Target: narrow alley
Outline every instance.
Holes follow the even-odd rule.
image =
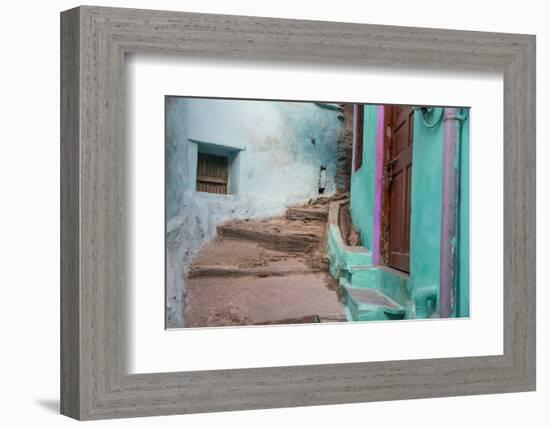
[[[171,97],[166,97],[166,328],[430,319],[469,316],[469,108],[423,106]]]

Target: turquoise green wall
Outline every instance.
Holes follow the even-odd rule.
[[[405,319],[411,318],[410,281],[408,276],[404,274],[399,274],[384,267],[377,267],[372,265],[372,253],[363,247],[351,247],[344,244],[338,226],[330,223],[328,231],[328,255],[331,275],[338,280],[344,296],[346,317],[350,321]],[[365,303],[360,303],[350,296],[348,290],[353,288],[374,289],[392,300],[401,307],[389,312],[388,307]]]
[[[364,110],[363,154],[363,162],[361,167],[352,174],[351,180],[350,203],[351,216],[353,223],[360,235],[362,245],[372,251],[373,247],[374,208],[375,190],[376,156],[377,105],[365,105]]]
[[[458,288],[457,303],[455,307],[456,310],[454,314],[459,317],[469,317],[469,215],[469,177],[470,167],[469,163],[470,155],[469,144],[470,140],[469,135],[469,110],[465,109],[466,119],[462,124],[458,123],[460,139],[459,154],[459,193],[458,234],[457,280]]]
[[[420,111],[416,111],[414,121],[413,163],[411,201],[412,210],[411,217],[411,284],[416,306],[416,317],[428,317],[431,311],[438,306],[439,300],[440,270],[440,247],[442,162],[444,138],[444,122],[433,128],[428,128],[423,124]],[[457,166],[459,170],[459,191],[457,249],[457,271],[456,282],[457,290],[453,315],[460,317],[469,316],[469,111],[464,109],[465,118],[464,122],[457,121],[459,140],[457,159]],[[442,110],[438,108],[432,112],[433,119],[438,118]],[[431,306],[433,297],[436,301],[435,307]]]
[[[416,313],[418,317],[425,317],[430,315],[431,307],[427,306],[428,302],[425,296],[435,293],[437,300],[439,295],[440,275],[440,239],[442,184],[442,164],[444,133],[443,121],[432,129],[423,125],[421,111],[414,111],[412,183],[411,190],[410,268],[411,284],[416,305]],[[426,120],[435,121],[442,113],[441,108],[436,108]]]
[[[442,169],[445,125],[442,119],[433,129],[425,125],[420,111],[414,111],[413,162],[411,192],[410,277],[404,279],[391,270],[372,265],[372,257],[365,254],[350,253],[350,248],[344,246],[336,226],[329,234],[329,254],[331,271],[335,277],[340,279],[341,285],[362,288],[376,288],[405,307],[405,318],[424,318],[436,315],[439,310],[441,238]],[[361,236],[363,246],[372,250],[373,244],[375,177],[377,106],[365,106],[363,166],[352,174],[350,205],[352,220]],[[456,296],[453,317],[469,317],[469,123],[469,110],[463,109],[465,120],[457,122],[460,137],[456,162],[459,170],[458,230],[456,239],[457,255]],[[436,108],[426,115],[427,122],[435,123],[443,112],[441,108]]]

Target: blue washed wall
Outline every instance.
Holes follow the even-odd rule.
[[[343,123],[338,117],[341,111],[309,103],[207,99],[174,97],[166,97],[166,178],[167,264],[167,323],[169,327],[183,327],[182,317],[185,294],[185,275],[193,256],[203,244],[216,236],[216,226],[230,219],[243,218],[262,218],[282,214],[288,206],[303,203],[318,196],[320,166],[326,167],[326,196],[335,192],[336,154],[337,144],[343,137]],[[238,181],[236,194],[221,195],[196,192],[196,154],[199,147],[222,147],[236,154],[239,166],[231,171],[230,181]]]

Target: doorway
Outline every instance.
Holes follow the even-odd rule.
[[[410,272],[410,228],[411,206],[411,186],[413,151],[413,109],[409,106],[385,106],[384,117],[385,127],[383,217],[383,240],[382,245],[383,259],[388,266],[408,273]]]

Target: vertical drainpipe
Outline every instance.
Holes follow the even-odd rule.
[[[444,117],[444,140],[442,174],[442,201],[441,224],[441,246],[440,269],[440,318],[446,318],[451,317],[453,309],[456,268],[456,246],[457,224],[458,190],[458,164],[457,159],[460,112],[459,108],[445,108]]]

